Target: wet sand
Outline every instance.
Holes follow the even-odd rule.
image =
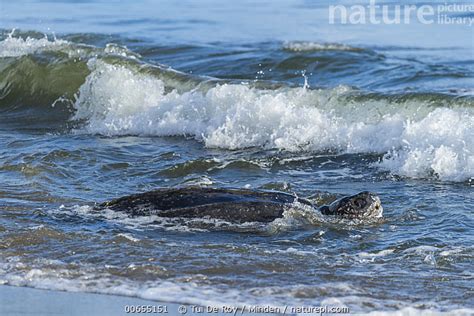
[[[22,287],[4,286],[0,286],[0,315],[6,316],[27,315],[43,316],[56,315],[116,315],[123,315],[144,314],[142,313],[125,313],[125,306],[130,305],[138,305],[167,306],[168,310],[168,315],[179,315],[178,310],[179,304],[167,303],[162,303],[155,301],[150,301],[136,298],[119,296],[88,293],[68,292],[44,290]],[[148,314],[159,314],[157,313],[145,313]]]
[[[90,293],[56,291],[4,285],[0,287],[0,316],[20,316],[30,315],[39,316],[62,315],[73,316],[78,315],[82,316],[85,315],[89,316],[96,315],[106,316],[111,315],[167,315],[171,316],[180,315],[213,315],[220,316],[233,314],[229,312],[222,312],[219,307],[212,313],[206,312],[207,307],[195,306],[200,308],[200,312],[192,309],[192,305],[153,301],[130,297]],[[140,306],[151,309],[147,312],[143,311],[127,312],[126,306]],[[269,315],[276,315],[271,313],[250,313],[246,312],[242,313],[239,310],[238,315],[252,315],[256,316]]]

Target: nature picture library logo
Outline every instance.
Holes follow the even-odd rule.
[[[329,5],[329,23],[334,24],[338,23],[343,24],[409,24],[415,21],[425,24],[451,24],[466,25],[470,27],[474,24],[474,3],[448,3],[448,2],[436,4],[381,4],[375,0],[369,0],[366,4],[344,5]]]

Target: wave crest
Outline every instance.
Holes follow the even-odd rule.
[[[338,43],[322,43],[307,41],[291,41],[283,44],[283,49],[291,51],[299,52],[318,51],[347,51],[360,52],[364,51],[364,49],[357,47],[347,45]]]
[[[380,166],[402,176],[423,177],[435,175],[443,180],[462,181],[474,177],[474,149],[474,118],[471,108],[433,108],[429,102],[417,104],[415,109],[385,100],[367,104],[351,104],[344,96],[351,92],[350,88],[340,87],[330,90],[312,90],[304,88],[281,88],[274,90],[260,90],[245,84],[220,84],[204,90],[198,88],[182,93],[175,90],[168,92],[164,81],[148,74],[143,74],[120,65],[112,65],[100,60],[93,60],[88,63],[91,71],[80,91],[80,96],[74,105],[76,112],[74,119],[83,119],[87,122],[82,131],[110,136],[119,135],[171,136],[180,135],[192,136],[209,147],[236,149],[251,147],[275,148],[293,152],[306,151],[317,152],[334,151],[340,153],[389,153],[383,159]]]
[[[384,155],[378,167],[398,175],[418,178],[433,177],[448,181],[466,181],[474,178],[474,117],[472,100],[442,96],[404,95],[400,98],[381,95],[363,95],[358,91],[342,86],[331,89],[309,89],[305,87],[273,86],[262,81],[250,82],[235,82],[191,76],[142,61],[139,56],[122,47],[111,45],[101,48],[44,38],[15,38],[10,34],[0,44],[2,63],[0,86],[0,106],[9,109],[33,104],[48,106],[47,118],[56,117],[63,122],[73,110],[72,120],[84,123],[76,132],[107,135],[190,136],[210,147],[233,149],[256,147],[297,152],[373,153]],[[59,99],[74,99],[72,110],[65,101],[53,109],[49,106]]]

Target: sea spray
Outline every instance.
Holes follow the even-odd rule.
[[[332,151],[340,153],[387,153],[379,165],[397,174],[410,177],[425,177],[433,174],[443,180],[464,181],[474,176],[474,114],[471,108],[431,108],[429,104],[421,104],[416,112],[405,111],[393,112],[400,104],[381,99],[376,105],[382,110],[389,108],[387,114],[381,113],[376,117],[362,113],[354,113],[355,109],[340,103],[339,96],[346,94],[348,89],[316,90],[304,88],[282,88],[274,90],[261,90],[242,84],[219,84],[205,91],[195,90],[179,93],[175,90],[166,93],[166,83],[160,79],[117,65],[94,59],[88,62],[91,72],[81,88],[75,106],[76,112],[73,119],[87,120],[85,126],[79,131],[110,136],[121,135],[164,136],[188,135],[203,143],[208,147],[235,149],[252,147],[273,148],[294,152],[304,151],[319,152]]]

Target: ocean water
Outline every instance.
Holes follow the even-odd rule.
[[[469,25],[424,25],[414,21],[409,25],[329,25],[327,8],[334,1],[99,1],[34,1],[0,2],[0,284],[70,291],[114,294],[188,304],[276,306],[345,306],[358,313],[473,313],[474,203],[474,31]],[[93,210],[94,203],[155,188],[189,185],[276,190],[307,196],[321,204],[340,196],[367,190],[380,194],[385,218],[374,223],[334,223],[297,208],[288,211],[284,218],[265,225],[254,223],[242,225],[210,220],[166,220],[155,216],[132,218],[119,212]]]

